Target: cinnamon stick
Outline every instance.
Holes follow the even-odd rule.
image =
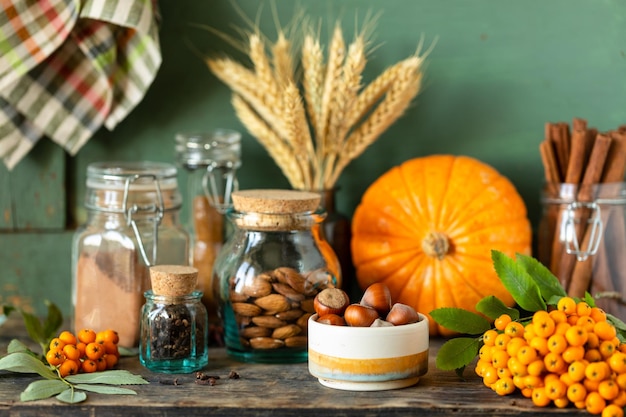
[[[615,182],[621,182],[623,181],[626,169],[626,126],[624,132],[618,131],[609,132],[612,140],[612,144],[607,155],[602,182],[608,183]]]
[[[570,141],[568,133],[568,130],[563,128],[563,123],[551,124],[550,131],[550,136],[556,153],[560,178],[564,179],[569,159]]]
[[[593,194],[592,186],[600,182],[602,178],[605,164],[610,146],[612,141],[611,137],[603,134],[598,134],[596,138],[582,182],[578,195],[578,200],[585,202],[593,201],[595,197]],[[568,290],[569,295],[576,297],[582,297],[589,288],[592,275],[592,265],[593,257],[590,256],[583,260],[576,262],[577,257],[573,256],[564,256],[563,259],[564,268],[570,268],[565,271],[572,271],[570,283]],[[591,241],[593,228],[587,226],[588,220],[590,214],[589,210],[581,210],[582,214],[576,232],[581,249],[586,251],[590,244],[593,245]],[[604,225],[607,219],[606,216],[601,216]]]
[[[604,166],[612,140],[610,136],[603,134],[598,134],[595,140],[581,184],[582,186],[578,196],[580,201],[590,201],[593,197],[590,186],[601,181],[604,169]]]
[[[549,141],[543,141],[540,145],[540,152],[542,160],[544,167],[546,182],[556,184],[561,182],[559,173],[558,164],[552,143]]]

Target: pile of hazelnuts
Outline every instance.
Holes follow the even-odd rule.
[[[358,327],[382,327],[403,325],[418,322],[420,317],[414,308],[405,304],[393,303],[389,288],[381,283],[374,283],[366,289],[359,303],[350,303],[349,297],[346,292],[338,288],[327,288],[318,293],[314,300],[314,307],[318,316],[316,321],[323,324]]]

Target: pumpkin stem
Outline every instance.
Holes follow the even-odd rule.
[[[425,253],[429,256],[442,260],[448,252],[450,247],[449,240],[446,234],[439,232],[433,231],[435,232],[429,232],[423,240],[422,243],[422,248]]]

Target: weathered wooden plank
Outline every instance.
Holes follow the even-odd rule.
[[[39,314],[44,314],[46,309],[43,300],[47,299],[58,305],[66,316],[71,312],[70,304],[71,300],[71,259],[70,261],[72,230],[52,233],[0,233],[0,304],[7,303],[21,307]]]
[[[65,151],[57,145],[47,140],[42,140],[35,147],[14,169],[10,174],[14,218],[13,225],[16,230],[64,229],[66,221],[65,162],[66,156]]]
[[[13,221],[12,202],[10,182],[10,175],[8,169],[4,165],[0,164],[0,230],[13,228]]]
[[[224,349],[210,348],[209,364],[202,372],[220,377],[214,386],[195,384],[195,374],[171,375],[152,373],[143,368],[136,357],[121,358],[119,367],[143,376],[151,384],[131,387],[139,394],[135,396],[120,396],[89,394],[87,402],[79,406],[62,405],[54,399],[24,403],[19,403],[19,394],[34,378],[0,373],[0,416],[73,416],[96,415],[100,417],[130,415],[163,416],[172,415],[198,416],[215,415],[239,417],[257,416],[288,417],[317,417],[326,415],[352,417],[375,416],[439,416],[446,415],[481,416],[530,416],[585,415],[582,411],[571,408],[563,410],[550,407],[541,409],[533,406],[530,400],[517,395],[501,397],[485,387],[480,379],[468,369],[466,380],[459,379],[454,372],[437,370],[435,366],[436,353],[442,341],[438,339],[431,343],[429,371],[416,385],[405,389],[374,392],[355,392],[334,390],[323,386],[308,373],[307,363],[282,365],[249,364],[237,362],[227,357]],[[0,349],[7,344],[11,336],[25,336],[24,332],[9,321],[7,331],[0,334]],[[240,379],[228,379],[231,370],[239,373]]]

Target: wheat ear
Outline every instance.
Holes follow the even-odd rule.
[[[284,88],[289,83],[294,83],[294,70],[291,51],[291,44],[287,39],[282,31],[281,31],[276,42],[272,47],[272,51],[274,71],[274,77],[279,87]]]
[[[359,36],[349,46],[347,55],[342,70],[342,74],[340,80],[336,84],[336,88],[332,98],[332,110],[329,120],[329,125],[327,131],[327,155],[324,168],[322,183],[317,186],[320,187],[327,182],[332,172],[332,168],[338,155],[342,150],[344,140],[346,135],[351,127],[346,121],[346,117],[354,103],[361,86],[362,73],[366,64],[364,37]]]
[[[367,119],[354,131],[349,136],[340,157],[326,186],[332,186],[348,163],[357,157],[369,146],[394,122],[400,117],[420,90],[422,74],[415,70],[419,67],[405,66],[389,89],[384,98]]]
[[[253,64],[255,73],[258,79],[256,88],[257,94],[261,99],[267,110],[273,113],[274,116],[272,125],[274,126],[278,133],[284,137],[286,130],[284,123],[281,117],[282,111],[282,105],[281,90],[275,77],[268,57],[266,53],[266,47],[260,36],[256,34],[249,35],[249,56]]]
[[[318,178],[314,179],[316,184],[321,182],[324,160],[327,154],[328,143],[327,128],[329,121],[329,116],[332,110],[332,98],[335,93],[337,83],[341,76],[342,67],[345,55],[345,44],[340,26],[336,25],[332,37],[328,54],[321,105],[321,111],[316,130],[317,157],[321,168],[318,173]]]
[[[293,155],[300,167],[304,184],[307,189],[310,189],[312,185],[311,158],[314,154],[313,146],[302,100],[298,89],[294,83],[289,83],[285,89],[284,94],[284,117],[290,133],[289,143],[293,151]]]
[[[281,169],[293,188],[300,189],[304,189],[305,185],[303,180],[301,171],[290,147],[264,121],[243,98],[236,94],[232,95],[232,104],[239,119],[250,133],[255,137]]]
[[[302,49],[302,59],[303,75],[302,77],[303,87],[309,120],[314,129],[317,129],[321,115],[321,106],[323,86],[324,60],[319,40],[310,35],[306,35],[304,41]]]
[[[346,119],[346,125],[350,126],[354,126],[360,123],[364,118],[388,91],[391,85],[398,76],[399,73],[407,66],[416,67],[420,67],[424,58],[417,56],[412,56],[389,67],[362,90],[350,111]]]
[[[283,138],[287,136],[285,124],[280,113],[280,105],[276,103],[279,101],[280,94],[273,89],[267,90],[265,85],[261,84],[255,73],[242,65],[228,58],[221,59],[211,59],[207,60],[207,64],[210,70],[236,93],[246,100],[255,110],[274,130],[280,134]]]

